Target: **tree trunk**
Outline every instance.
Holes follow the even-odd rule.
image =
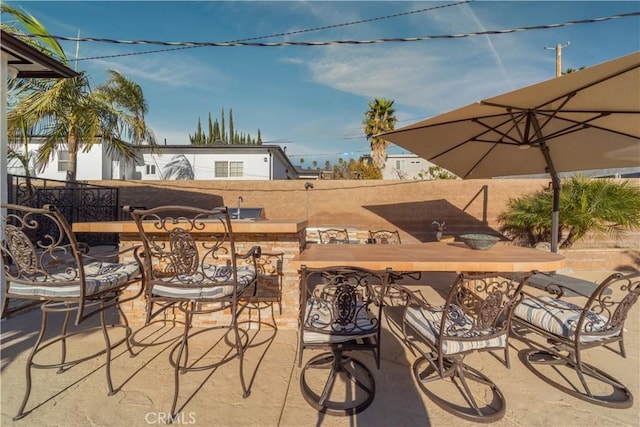
[[[77,159],[78,143],[77,138],[74,132],[70,132],[67,143],[68,143],[68,158],[66,178],[66,182],[75,182],[77,174]]]

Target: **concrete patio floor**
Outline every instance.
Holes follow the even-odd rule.
[[[267,328],[251,333],[252,340],[245,357],[245,378],[251,385],[251,395],[244,400],[238,376],[239,362],[235,359],[213,371],[191,372],[182,376],[179,404],[182,408],[175,425],[220,426],[417,426],[463,426],[472,424],[443,411],[420,392],[411,375],[411,366],[416,357],[399,341],[393,322],[385,322],[382,340],[382,361],[380,370],[376,370],[373,357],[363,353],[357,357],[372,369],[376,383],[376,395],[373,404],[363,412],[351,417],[337,417],[320,414],[307,404],[300,393],[299,381],[300,369],[297,365],[297,332],[293,330],[274,330]],[[32,412],[18,422],[12,420],[21,402],[25,387],[24,364],[39,329],[40,311],[34,310],[2,321],[1,414],[0,425],[5,426],[136,426],[163,424],[170,407],[173,391],[173,371],[168,362],[172,341],[168,339],[179,334],[180,328],[150,326],[137,331],[136,339],[154,346],[136,347],[137,357],[131,358],[123,345],[116,348],[112,364],[114,386],[121,389],[113,396],[107,396],[103,356],[82,363],[59,375],[53,370],[35,370],[33,389],[26,409]],[[499,426],[640,426],[640,403],[628,409],[609,409],[574,398],[548,385],[526,368],[518,356],[518,352],[529,347],[522,340],[511,339],[511,368],[507,369],[495,358],[487,354],[469,356],[465,361],[493,379],[507,398],[506,417],[493,424]],[[586,361],[604,369],[630,387],[636,399],[640,399],[640,307],[635,306],[626,324],[627,359],[601,348],[587,352]],[[450,281],[445,275],[422,278],[435,286],[422,288],[426,296],[437,299]],[[78,337],[81,349],[98,348],[103,343],[101,333],[94,330]],[[190,352],[206,351],[211,342],[205,333],[190,346]],[[610,272],[575,272],[573,276],[600,281]],[[308,360],[315,352],[306,351],[303,359]],[[56,353],[52,347],[47,353]]]

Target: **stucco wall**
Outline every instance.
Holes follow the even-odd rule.
[[[243,196],[243,207],[263,207],[267,218],[307,219],[307,202],[309,227],[345,227],[356,230],[379,229],[398,229],[404,242],[434,241],[436,228],[432,221],[446,222],[446,233],[456,235],[471,232],[498,231],[497,216],[505,210],[507,200],[548,186],[549,181],[545,179],[507,179],[503,180],[370,181],[351,181],[329,180],[312,181],[314,188],[305,191],[304,181],[104,181],[91,183],[120,187],[120,204],[151,207],[165,204],[186,204],[208,207],[222,204],[236,208],[238,196]],[[576,244],[574,248],[640,248],[640,234],[636,232],[617,242],[608,236],[594,236]],[[640,185],[640,179],[631,179],[632,184]]]

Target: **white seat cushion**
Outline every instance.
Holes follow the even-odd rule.
[[[529,323],[554,334],[569,339],[574,340],[578,322],[584,308],[567,301],[546,296],[542,296],[538,299],[532,298],[524,298],[514,311],[515,316]],[[602,334],[608,322],[608,318],[594,312],[589,312],[588,319],[584,324],[580,342],[588,342],[619,335],[619,330],[609,334]],[[598,332],[598,335],[590,335],[589,332]]]
[[[89,296],[122,286],[140,274],[139,264],[135,262],[123,264],[100,262],[90,262],[84,266],[85,276],[85,295]],[[34,282],[26,283],[10,282],[9,293],[18,295],[48,297],[80,297],[80,285],[78,272],[74,269],[57,273],[47,276],[40,276],[39,281],[37,277]],[[76,282],[68,285],[62,285],[58,282]]]
[[[308,300],[306,306],[304,320],[305,327],[309,327],[317,329],[317,331],[303,329],[303,341],[306,343],[338,343],[350,341],[355,339],[373,336],[377,335],[377,328],[378,324],[377,319],[372,319],[365,305],[361,302],[356,304],[356,312],[354,321],[345,325],[341,325],[336,323],[332,323],[331,309],[330,304],[324,301]]]
[[[204,265],[201,270],[205,274],[199,273],[193,276],[181,275],[158,279],[153,283],[152,295],[178,298],[193,299],[210,299],[221,298],[232,295],[236,289],[232,282],[233,278],[232,269],[225,265],[220,266],[212,265]],[[242,266],[237,268],[237,275],[238,279],[237,292],[240,292],[246,288],[256,279],[257,275],[255,269],[251,266]]]
[[[461,309],[455,305],[450,309],[456,314],[455,321],[450,317],[447,319],[445,328],[452,332],[451,338],[459,337],[469,339],[464,341],[444,338],[442,348],[443,354],[448,355],[464,352],[474,349],[491,348],[503,348],[506,346],[507,336],[506,332],[489,339],[482,338],[495,333],[495,329],[491,328],[480,330],[475,330],[470,336],[470,331],[474,323],[471,317],[463,313]],[[430,342],[436,347],[438,344],[444,306],[432,307],[428,310],[411,306],[406,309],[405,321],[415,329],[422,337]]]

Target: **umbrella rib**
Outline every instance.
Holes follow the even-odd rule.
[[[461,178],[466,179],[480,163],[495,149],[498,144],[493,144],[490,149],[485,152],[472,166],[464,175],[464,176]]]
[[[485,142],[494,145],[485,154],[482,158],[485,158],[497,145],[502,144],[517,145],[517,141],[506,133],[496,128],[510,122],[513,122],[513,127],[509,129],[509,133],[515,126],[517,129],[517,121],[513,117],[500,123],[496,126],[490,126],[480,120],[493,117],[500,117],[502,114],[497,115],[485,116],[481,118],[475,118],[471,120],[475,122],[486,129],[486,130],[467,139],[451,147],[428,158],[429,161],[433,161],[442,156],[470,142]],[[514,142],[509,142],[490,140],[486,140],[480,139],[481,136],[486,134],[491,131],[495,132],[503,137],[509,139]],[[464,178],[474,169],[477,163],[465,174]],[[455,121],[447,122],[447,124],[454,123]],[[414,128],[410,130],[415,130],[419,128]]]
[[[469,118],[464,118],[460,119],[452,120],[434,124],[429,124],[407,128],[403,128],[395,130],[384,132],[375,135],[373,136],[379,137],[383,137],[387,135],[396,135],[408,132],[430,128],[434,128],[440,126],[450,125],[458,123],[463,123],[469,120]],[[495,114],[487,115],[473,119],[485,119],[503,116],[503,112],[499,114]]]
[[[514,129],[516,129],[520,138],[523,138],[522,132],[519,125],[525,115],[521,113],[521,117],[516,117],[511,110],[509,113],[510,118],[494,126],[491,126],[481,121],[481,119],[471,119],[476,123],[486,128],[487,130],[471,138],[467,141],[489,142],[497,144],[520,145],[519,141],[508,134]],[[485,140],[479,139],[479,137],[486,134],[491,131],[493,131],[501,136],[500,140]],[[498,128],[508,123],[511,123],[511,127],[505,131],[498,130]],[[504,138],[510,140],[511,142],[501,140]],[[529,125],[528,124],[524,126],[528,130]],[[500,117],[498,115],[491,117]]]
[[[553,139],[576,132],[588,127],[604,131],[609,133],[631,138],[640,139],[638,136],[631,134],[595,125],[590,124],[590,122],[609,115],[611,114],[607,112],[600,112],[595,116],[580,122],[565,118],[556,117],[556,120],[566,122],[572,125],[558,131],[545,135],[543,139],[548,140]],[[541,139],[539,138],[531,142],[531,144],[538,144]],[[546,117],[545,113],[538,114]]]

